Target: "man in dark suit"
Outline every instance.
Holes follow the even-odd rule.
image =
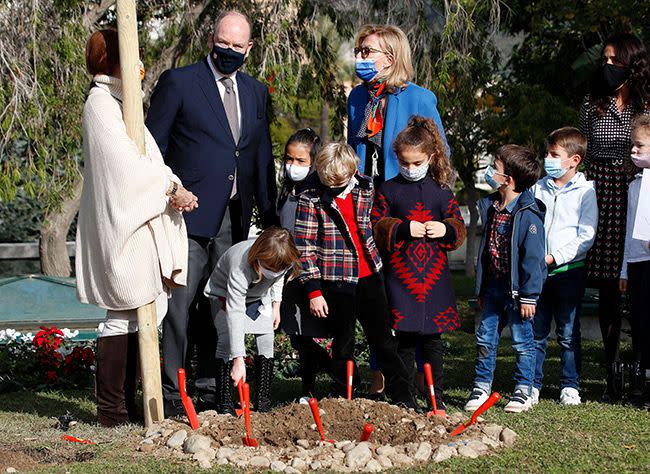
[[[218,17],[209,36],[210,54],[202,61],[185,67],[165,71],[161,76],[152,96],[146,124],[159,145],[166,163],[181,180],[184,186],[199,198],[199,207],[190,214],[185,214],[189,240],[188,286],[173,290],[168,312],[163,324],[163,387],[166,417],[184,413],[178,392],[177,369],[185,366],[188,346],[188,325],[195,326],[198,360],[196,388],[199,394],[199,408],[209,408],[216,402],[215,389],[229,380],[229,365],[215,359],[216,331],[210,316],[203,309],[209,306],[202,299],[204,286],[220,255],[230,246],[248,237],[254,201],[257,205],[263,227],[277,223],[275,207],[276,192],[275,173],[267,115],[268,92],[265,86],[253,78],[239,71],[252,46],[250,23],[244,15],[235,11],[226,11]]]

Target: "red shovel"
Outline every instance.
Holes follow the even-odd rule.
[[[485,412],[495,404],[500,398],[499,393],[495,392],[490,395],[490,396],[472,415],[470,419],[466,422],[462,424],[455,429],[450,433],[450,436],[455,436],[461,434],[468,427],[475,423],[476,423],[478,417]]]
[[[324,431],[321,420],[317,400],[311,397],[308,402],[313,416],[319,432],[322,441],[331,443],[335,443],[335,440],[331,439],[326,439],[325,436]]]
[[[257,440],[251,437],[250,407],[250,387],[248,383],[243,383],[243,390],[244,404],[243,411],[245,420],[246,436],[242,437],[242,441],[245,446],[253,447],[257,447],[259,444]]]
[[[352,360],[348,360],[346,366],[346,371],[347,393],[347,399],[350,400],[352,399],[353,379],[354,363]]]
[[[239,417],[244,413],[245,409],[245,402],[243,388],[244,383],[242,377],[238,383],[238,388],[240,404],[240,408],[235,409],[235,413],[237,417]]]
[[[194,430],[198,429],[200,425],[191,399],[187,394],[186,389],[186,373],[184,368],[179,368],[177,374],[178,378],[179,390],[181,398],[182,403],[189,420],[191,428]]]
[[[373,429],[373,425],[368,423],[369,424],[365,424],[360,437],[360,441],[363,442],[368,441],[372,433]]]
[[[429,417],[433,415],[437,416],[446,417],[446,411],[437,409],[436,399],[431,366],[428,362],[424,364],[424,369],[427,385],[428,385],[430,398],[433,410],[428,412],[426,417]]]

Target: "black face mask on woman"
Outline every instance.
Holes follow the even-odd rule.
[[[601,69],[601,76],[605,90],[609,93],[613,93],[623,85],[628,78],[629,75],[629,71],[627,67],[610,64],[604,64]]]
[[[245,60],[245,55],[230,48],[223,48],[214,44],[212,51],[212,59],[217,70],[224,75],[230,75],[242,66]]]

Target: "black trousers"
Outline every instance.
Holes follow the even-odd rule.
[[[648,298],[650,294],[650,261],[628,263],[628,291],[630,298],[630,320],[633,350],[636,358],[640,360],[642,368],[650,369],[650,301]]]
[[[329,287],[321,290],[328,305],[331,328],[333,337],[332,350],[332,371],[341,380],[345,380],[346,362],[354,359],[355,329],[357,317],[361,324],[371,349],[376,353],[380,369],[384,375],[387,395],[396,403],[408,401],[413,392],[406,367],[397,352],[397,341],[390,329],[388,304],[383,282],[380,276],[376,274],[359,280],[353,294],[341,292]]]
[[[187,286],[173,289],[167,314],[163,322],[163,337],[162,341],[163,363],[162,383],[163,387],[163,394],[166,399],[179,399],[177,372],[179,368],[188,368],[190,341],[195,346],[197,355],[197,364],[195,376],[195,386],[199,395],[207,401],[213,401],[216,388],[216,361],[215,357],[217,334],[214,324],[209,302],[203,294],[203,290],[219,258],[229,246],[242,240],[243,236],[241,228],[241,205],[239,201],[231,201],[222,229],[217,237],[211,238],[188,236],[189,246]]]
[[[417,370],[416,365],[416,346],[421,343],[421,353],[423,363],[430,363],[432,370],[432,375],[437,397],[441,397],[444,389],[444,378],[443,365],[444,349],[440,334],[422,334],[397,331],[396,335],[398,342],[398,353],[409,371],[409,376],[413,385],[415,382],[415,378]]]
[[[622,302],[617,280],[601,280],[597,286],[599,293],[598,315],[605,354],[606,363],[609,368],[613,362],[619,360],[619,350],[622,319],[621,306]]]

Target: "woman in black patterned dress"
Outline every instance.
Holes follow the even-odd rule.
[[[585,97],[580,112],[580,125],[588,140],[588,148],[585,162],[588,179],[595,181],[599,211],[599,219],[596,239],[587,259],[587,268],[590,286],[599,289],[599,303],[598,314],[605,352],[607,371],[607,387],[603,399],[609,401],[615,401],[621,398],[621,369],[618,360],[618,354],[621,324],[621,296],[618,289],[618,282],[622,260],[625,235],[628,184],[634,177],[636,169],[630,159],[631,147],[630,136],[632,119],[639,114],[648,113],[648,105],[650,98],[650,70],[647,51],[641,40],[632,34],[622,33],[606,39],[601,55],[602,63],[595,75],[590,94]]]

